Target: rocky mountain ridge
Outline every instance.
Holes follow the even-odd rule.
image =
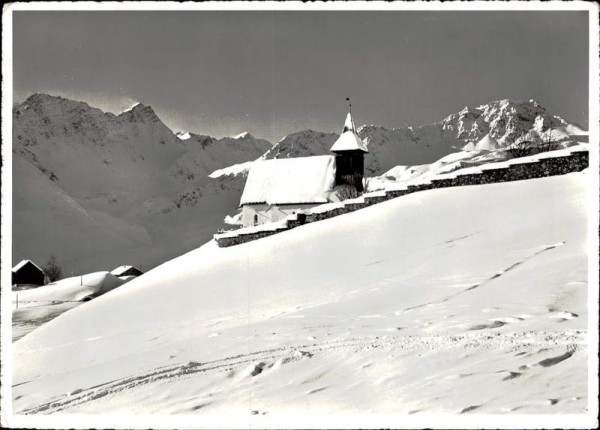
[[[448,116],[440,122],[421,126],[410,126],[390,129],[373,125],[363,125],[357,129],[358,134],[365,142],[370,152],[365,157],[365,175],[370,176],[377,176],[398,165],[418,165],[433,162],[468,145],[475,147],[477,143],[488,136],[486,141],[495,140],[498,148],[505,148],[523,136],[537,141],[552,133],[552,138],[563,145],[571,145],[577,140],[585,139],[587,132],[557,116],[551,116],[537,101],[519,102],[506,100],[491,102],[474,108],[466,107],[459,112]],[[280,158],[328,154],[331,146],[339,135],[335,133],[327,133],[305,130],[287,135],[266,154],[265,158]]]
[[[42,264],[52,252],[63,265],[66,273],[110,269],[122,264],[140,264],[151,267],[206,242],[218,228],[224,227],[223,218],[237,209],[250,161],[260,158],[296,157],[327,154],[339,134],[309,130],[290,133],[274,145],[246,133],[219,139],[207,135],[171,131],[149,105],[137,104],[117,115],[104,112],[85,103],[54,96],[35,94],[13,108],[13,260],[32,259]],[[370,125],[359,126],[358,132],[369,148],[365,161],[366,176],[379,176],[394,167],[429,164],[462,148],[484,150],[507,146],[513,140],[525,135],[541,138],[550,132],[564,146],[585,138],[584,130],[546,112],[536,101],[516,102],[501,100],[474,108],[466,108],[434,124],[391,129]],[[208,177],[211,173],[220,169],[233,173]]]
[[[107,270],[122,264],[135,264],[150,267],[204,243],[217,228],[223,227],[223,217],[236,209],[243,184],[239,178],[209,179],[208,175],[214,170],[258,158],[272,146],[268,141],[247,135],[242,138],[216,138],[189,133],[187,139],[183,139],[168,128],[149,105],[138,104],[118,115],[104,112],[85,103],[43,94],[35,94],[13,108],[13,260],[32,259],[42,264],[54,253],[66,273],[84,273],[95,270]]]

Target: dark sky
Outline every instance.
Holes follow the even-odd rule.
[[[118,113],[136,101],[151,105],[173,131],[186,130],[220,137],[247,131],[276,142],[288,133],[308,128],[324,131],[341,131],[346,110],[345,97],[352,97],[356,123],[392,127],[432,123],[464,108],[504,98],[519,100],[536,99],[552,113],[588,128],[588,11],[513,12],[496,11],[415,12],[409,11],[223,12],[191,11],[146,12],[134,11],[37,12],[14,12],[14,98],[17,103],[37,91],[79,99],[107,111]]]

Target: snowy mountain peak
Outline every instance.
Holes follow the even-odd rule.
[[[340,135],[336,133],[326,133],[308,129],[292,133],[287,135],[274,145],[269,151],[264,154],[264,159],[280,158],[299,157],[330,154],[330,148]]]
[[[42,115],[46,117],[54,115],[60,112],[62,114],[68,114],[76,112],[81,113],[91,111],[101,112],[99,109],[93,108],[84,102],[70,100],[62,97],[41,93],[35,93],[20,104],[16,104],[13,108],[13,112],[17,117],[24,113],[29,109],[32,111],[31,115]]]
[[[189,132],[179,132],[175,135],[181,140],[186,140],[190,138],[191,137]]]
[[[441,122],[443,130],[449,131],[459,139],[469,142],[478,142],[487,135],[494,140],[501,146],[508,145],[531,132],[546,134],[555,128],[569,126],[562,118],[548,114],[545,108],[537,101],[532,99],[528,101],[515,101],[507,99],[494,101],[472,108],[467,107],[458,113],[450,115]]]
[[[239,140],[256,139],[248,132],[243,132],[239,134],[232,137],[234,139]]]
[[[476,111],[472,109],[467,106],[466,106],[458,113],[461,115],[465,115],[469,113],[475,113]]]
[[[28,106],[32,106],[49,103],[79,103],[81,102],[76,102],[59,96],[55,96],[43,93],[34,93],[23,102],[23,104]]]
[[[123,113],[128,112],[132,110],[139,105],[140,105],[140,102],[137,102],[135,103],[128,108],[122,111],[121,113]]]
[[[143,103],[137,103],[128,110],[120,114],[119,117],[124,117],[129,119],[130,121],[135,120],[145,122],[161,122],[161,121],[151,106],[142,104]]]

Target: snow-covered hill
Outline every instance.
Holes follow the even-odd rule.
[[[413,194],[246,244],[220,249],[212,242],[160,266],[128,284],[64,314],[13,344],[13,398],[15,413],[68,413],[133,414],[145,413],[192,414],[220,417],[223,426],[264,427],[291,425],[300,428],[308,417],[343,419],[353,413],[355,427],[372,425],[371,414],[392,413],[381,427],[397,426],[407,414],[440,413],[460,414],[499,413],[585,413],[587,406],[587,315],[587,199],[597,191],[587,189],[589,171],[561,176],[516,182],[432,190]],[[93,416],[94,426],[103,420]]]
[[[84,301],[88,301],[120,286],[130,280],[124,277],[119,278],[106,271],[103,271],[64,279],[41,287],[25,290],[12,292],[12,335],[13,341],[20,338],[36,328],[63,313],[79,305]]]
[[[243,133],[235,137],[227,137],[219,139],[187,132],[178,134],[179,139],[184,135],[187,152],[176,161],[171,168],[170,173],[176,177],[181,177],[188,181],[207,176],[213,171],[233,165],[250,161],[258,158],[272,147],[271,143],[263,139],[257,139],[248,133]]]
[[[13,260],[31,259],[42,264],[54,253],[66,274],[110,269],[123,264],[133,264],[148,268],[196,247],[208,240],[215,231],[225,226],[222,220],[236,211],[250,161],[260,158],[291,157],[328,154],[339,134],[305,130],[287,135],[275,145],[246,133],[220,139],[188,132],[173,133],[160,119],[151,107],[139,103],[118,115],[103,112],[84,103],[37,93],[13,108],[13,167],[14,181],[13,210]],[[534,101],[521,103],[504,100],[464,110],[432,125],[391,129],[374,126],[361,126],[358,132],[370,148],[365,160],[366,176],[385,176],[390,169],[428,170],[428,165],[463,148],[482,151],[501,148],[520,135],[544,136],[552,128],[553,137],[566,146],[585,139],[585,132],[557,117],[553,117]]]
[[[152,108],[139,103],[118,115],[103,112],[84,103],[42,94],[35,94],[13,109],[13,220],[13,257],[16,261],[25,257],[43,263],[51,253],[55,254],[65,273],[84,273],[130,263],[151,267],[203,243],[221,226],[224,215],[237,207],[237,199],[243,187],[243,181],[225,178],[215,181],[207,177],[213,170],[256,159],[271,147],[271,143],[246,134],[237,139],[229,138],[220,139],[188,133],[185,140],[174,134],[158,117]],[[192,206],[202,206],[195,211],[187,210]]]

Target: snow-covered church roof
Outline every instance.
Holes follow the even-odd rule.
[[[333,152],[359,150],[364,152],[368,152],[366,145],[363,142],[356,132],[350,111],[346,118],[343,131],[341,135],[330,149]]]
[[[335,182],[335,156],[330,155],[293,158],[261,160],[252,163],[241,199],[240,205],[264,203],[270,204],[294,204],[327,203]]]

